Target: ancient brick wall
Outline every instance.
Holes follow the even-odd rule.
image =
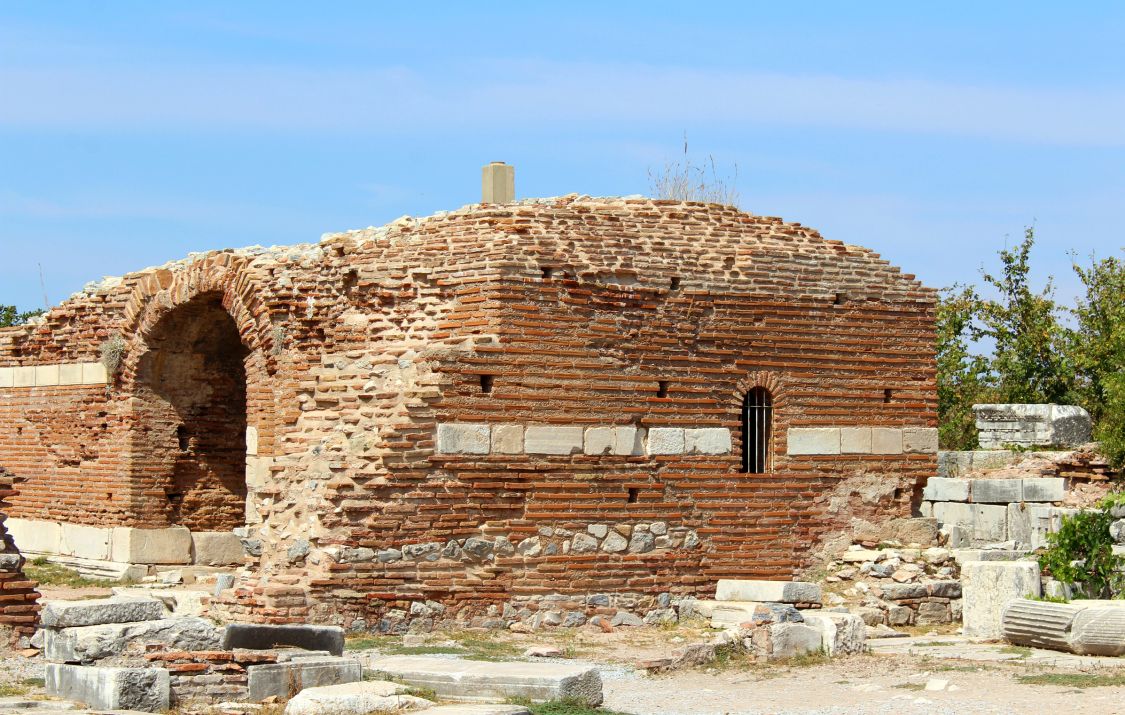
[[[543,593],[706,594],[722,576],[788,577],[820,537],[866,515],[908,515],[915,489],[936,467],[932,293],[864,249],[824,240],[812,229],[713,205],[567,197],[507,206],[484,206],[328,237],[315,246],[210,254],[105,284],[51,312],[41,326],[0,334],[0,366],[86,358],[97,346],[71,347],[69,340],[96,342],[118,332],[126,345],[121,365],[103,389],[107,428],[97,456],[78,469],[101,469],[108,458],[124,459],[129,510],[114,518],[155,525],[183,518],[170,504],[178,459],[209,475],[197,497],[215,524],[228,524],[239,496],[226,471],[241,446],[246,454],[247,541],[262,554],[256,577],[229,594],[226,607],[240,617],[380,622],[388,611],[443,607],[470,612]],[[191,396],[201,384],[238,394],[239,377],[230,358],[210,374],[198,355],[240,356],[246,380],[245,436],[228,433],[221,447],[197,451],[189,435],[208,416],[237,425],[238,399],[206,403],[195,415],[175,400],[153,401],[152,363],[166,348],[177,315],[214,314],[217,304],[230,315],[242,346],[187,351],[177,388]],[[767,388],[774,399],[768,468],[762,475],[741,472],[742,399],[753,387]],[[64,388],[28,393],[0,388],[0,400],[29,400],[45,410]],[[43,491],[66,478],[58,459],[48,458],[36,476]],[[23,444],[0,421],[0,460]],[[438,450],[438,431],[485,442]],[[44,511],[32,493],[16,505],[29,515]],[[93,340],[63,330],[69,324],[94,325]],[[174,429],[182,423],[189,436],[183,450]]]
[[[0,642],[14,648],[22,637],[30,638],[36,629],[40,607],[37,602],[40,596],[36,589],[37,584],[26,577],[22,570],[25,561],[4,527],[8,508],[7,500],[18,493],[15,486],[16,477],[0,467]]]

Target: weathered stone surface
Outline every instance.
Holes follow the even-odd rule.
[[[491,453],[496,454],[518,454],[524,452],[524,426],[517,424],[501,424],[492,426],[491,433]]]
[[[112,529],[69,523],[61,523],[60,549],[59,554],[93,560],[109,560],[111,551]]]
[[[674,455],[683,454],[685,450],[685,441],[684,430],[680,428],[656,427],[649,429],[647,434],[646,451],[648,455]]]
[[[620,425],[615,428],[615,444],[613,454],[623,456],[639,455],[644,454],[644,444],[646,433],[646,429],[628,425]]]
[[[1023,503],[1013,503],[1006,506],[1006,530],[1007,540],[1014,542],[1017,546],[1030,547],[1032,540],[1031,515],[1029,508]]]
[[[938,429],[934,428],[912,427],[914,428],[902,428],[902,449],[904,453],[915,453],[936,454],[938,450]]]
[[[220,635],[218,628],[202,618],[181,617],[129,623],[117,623],[46,630],[43,655],[50,661],[66,663],[87,663],[123,653],[131,644],[139,651],[143,651],[144,644],[160,644],[180,650],[212,650],[219,647]]]
[[[491,437],[489,424],[463,424],[451,423],[437,425],[437,452],[447,454],[489,454]]]
[[[803,455],[836,455],[841,453],[841,432],[839,427],[826,427],[822,428],[789,428],[787,435],[787,453],[792,456]]]
[[[1091,440],[1092,424],[1089,414],[1078,406],[1043,404],[982,404],[973,406],[980,446],[984,449],[1002,449],[1008,446],[1030,447],[1045,446],[1075,447]]]
[[[602,703],[602,684],[596,668],[576,664],[549,662],[490,662],[444,659],[421,656],[393,656],[374,659],[370,664],[371,671],[377,675],[413,686],[432,689],[439,696],[459,700],[499,700],[515,697],[522,697],[537,701],[573,698],[594,706]]]
[[[845,427],[840,429],[840,442],[842,454],[868,454],[872,453],[872,433],[870,427]]]
[[[1099,605],[1106,602],[1089,602],[1095,604],[1082,608],[1075,616],[1071,626],[1070,645],[1072,651],[1078,654],[1117,657],[1125,655],[1125,603],[1109,603],[1113,605]],[[1085,606],[1084,602],[1078,601],[1079,606]]]
[[[993,543],[1007,540],[1007,505],[973,504],[971,506],[973,515],[972,536],[975,541]]]
[[[214,566],[241,565],[246,560],[246,552],[239,537],[231,532],[191,532],[192,551],[190,563],[199,565]]]
[[[694,610],[701,615],[709,614],[711,628],[724,628],[748,623],[757,624],[774,622],[776,620],[772,611],[763,604],[755,602],[717,601],[695,601]]]
[[[1065,479],[1060,477],[1044,477],[1042,478],[1023,478],[1022,483],[1022,500],[1026,502],[1055,502],[1065,500]]]
[[[759,641],[757,637],[753,638],[755,649],[769,660],[781,660],[819,652],[822,646],[823,637],[821,632],[818,628],[800,623],[776,623],[756,630],[768,632],[768,639],[763,648],[759,648]]]
[[[1070,630],[1075,617],[1082,609],[1072,604],[1047,602],[1019,598],[1010,600],[1001,612],[1001,632],[1004,638],[1016,645],[1070,651]]]
[[[993,504],[1005,504],[1022,501],[1022,489],[1023,479],[971,479],[970,484],[970,494],[972,503]]]
[[[335,656],[341,656],[344,648],[344,630],[337,626],[287,625],[273,625],[233,623],[226,626],[222,635],[222,649],[229,650],[237,648],[253,650],[283,647],[294,647],[315,651],[325,651]]]
[[[376,712],[419,710],[434,704],[430,701],[408,695],[408,686],[384,681],[350,682],[337,685],[307,687],[299,691],[285,706],[284,715],[367,715]]]
[[[328,686],[357,682],[363,679],[362,667],[358,660],[331,656],[313,656],[294,659],[287,662],[247,666],[247,683],[250,700],[259,701],[269,697],[290,698],[306,688]]]
[[[45,689],[49,695],[84,703],[92,708],[107,710],[130,710],[144,712],[164,712],[170,708],[170,680],[168,670],[161,668],[145,668],[93,667],[48,663],[45,670]]]
[[[1021,598],[1040,595],[1040,570],[1037,562],[1029,561],[1005,562],[977,562],[963,563],[961,572],[963,599],[963,634],[971,638],[994,639],[1003,636],[1002,615],[1009,602]]]
[[[831,656],[864,653],[866,636],[866,625],[862,617],[856,614],[817,610],[807,610],[801,612],[805,624],[818,630],[821,634],[821,646],[825,653]]]
[[[531,711],[523,706],[497,703],[461,703],[433,707],[420,711],[419,715],[531,715]]]
[[[524,447],[526,454],[566,455],[583,452],[583,428],[579,426],[541,425],[530,425],[525,428]]]
[[[629,542],[620,534],[615,531],[609,531],[602,542],[601,549],[608,553],[619,553],[625,551],[628,547]]]
[[[716,601],[737,601],[791,603],[821,603],[821,590],[818,584],[807,582],[719,579],[716,589]]]
[[[711,455],[728,454],[731,450],[731,434],[728,428],[707,428],[691,429],[684,429],[685,441],[685,452],[689,454],[704,454]]]
[[[187,528],[179,526],[160,529],[142,529],[130,527],[113,527],[111,535],[110,560],[124,563],[141,564],[191,564],[192,534]]]
[[[590,455],[597,455],[612,454],[615,446],[615,429],[612,427],[592,427],[586,429],[584,435],[584,453]]]
[[[902,440],[902,429],[894,428],[872,427],[872,454],[901,454],[903,445]]]
[[[164,604],[157,599],[109,598],[77,601],[54,600],[45,602],[41,615],[41,625],[55,629],[118,623],[126,623],[162,619],[164,615]]]
[[[973,505],[967,503],[953,502],[935,502],[933,506],[933,515],[942,525],[956,525],[971,529],[974,521],[973,512]]]
[[[959,502],[967,502],[969,498],[969,492],[970,480],[933,477],[928,480],[923,492],[923,499],[936,502],[948,501]]]

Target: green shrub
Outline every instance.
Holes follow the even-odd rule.
[[[1072,516],[1064,516],[1059,531],[1047,535],[1048,547],[1038,556],[1041,569],[1061,582],[1074,585],[1091,598],[1107,599],[1125,595],[1125,575],[1121,572],[1125,564],[1125,558],[1113,553],[1114,541],[1110,534],[1110,524],[1115,520],[1109,511],[1110,505],[1104,502],[1098,511],[1082,511]]]

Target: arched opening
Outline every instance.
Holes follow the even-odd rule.
[[[136,374],[134,441],[134,475],[143,486],[141,512],[162,523],[185,526],[194,531],[226,531],[245,524],[247,395],[245,361],[249,352],[241,341],[237,326],[222,304],[221,294],[204,294],[168,312],[146,338],[148,349],[140,359]]]
[[[770,451],[772,424],[772,412],[773,402],[771,393],[764,387],[754,387],[744,397],[742,411],[742,471],[746,473],[759,474],[768,472],[770,468]]]

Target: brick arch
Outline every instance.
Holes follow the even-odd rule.
[[[742,401],[746,394],[751,390],[758,387],[765,388],[770,394],[775,408],[783,407],[786,399],[787,382],[781,374],[775,371],[751,371],[736,383],[734,393],[732,397],[733,403],[741,407]]]
[[[181,488],[184,462],[175,458],[169,431],[169,404],[153,398],[152,385],[146,382],[146,356],[168,338],[166,327],[202,308],[208,318],[198,323],[187,317],[188,325],[220,324],[228,319],[229,342],[236,338],[242,349],[240,385],[245,388],[244,413],[240,405],[237,413],[244,416],[247,436],[251,426],[256,437],[256,450],[239,435],[240,447],[228,439],[223,461],[225,477],[215,478],[240,505],[253,499],[249,476],[261,474],[260,464],[270,461],[276,428],[276,336],[259,293],[259,285],[248,272],[246,259],[226,253],[207,256],[177,270],[157,269],[144,276],[129,297],[120,326],[126,349],[115,379],[127,413],[132,515],[136,525],[163,526],[174,523],[204,530],[226,529],[238,508],[232,502],[222,508],[221,527],[185,520],[183,514],[194,516],[200,511],[175,509],[172,495],[187,495]],[[205,391],[207,384],[221,385],[188,371]],[[245,465],[236,466],[234,451],[244,450]],[[179,421],[186,431],[198,418],[181,417]],[[152,409],[157,409],[163,421],[153,421]],[[200,473],[215,474],[212,470],[200,468]],[[189,435],[188,444],[196,444]]]
[[[181,270],[157,269],[142,278],[126,302],[121,332],[127,347],[117,378],[126,385],[134,379],[138,363],[145,350],[146,341],[165,316],[174,309],[208,293],[221,293],[224,308],[235,322],[244,346],[261,357],[266,372],[272,375],[276,370],[277,337],[260,296],[260,287],[246,270],[247,259],[228,253],[219,253],[197,260]]]
[[[784,459],[783,449],[785,444],[784,431],[788,423],[787,404],[787,380],[778,371],[751,371],[736,382],[735,388],[728,401],[731,410],[737,415],[738,429],[734,430],[734,442],[732,453],[741,455],[743,434],[742,423],[742,410],[743,400],[750,391],[756,388],[763,388],[768,391],[772,402],[772,419],[770,427],[770,442],[768,448],[773,458],[769,460],[772,472],[777,472]]]

